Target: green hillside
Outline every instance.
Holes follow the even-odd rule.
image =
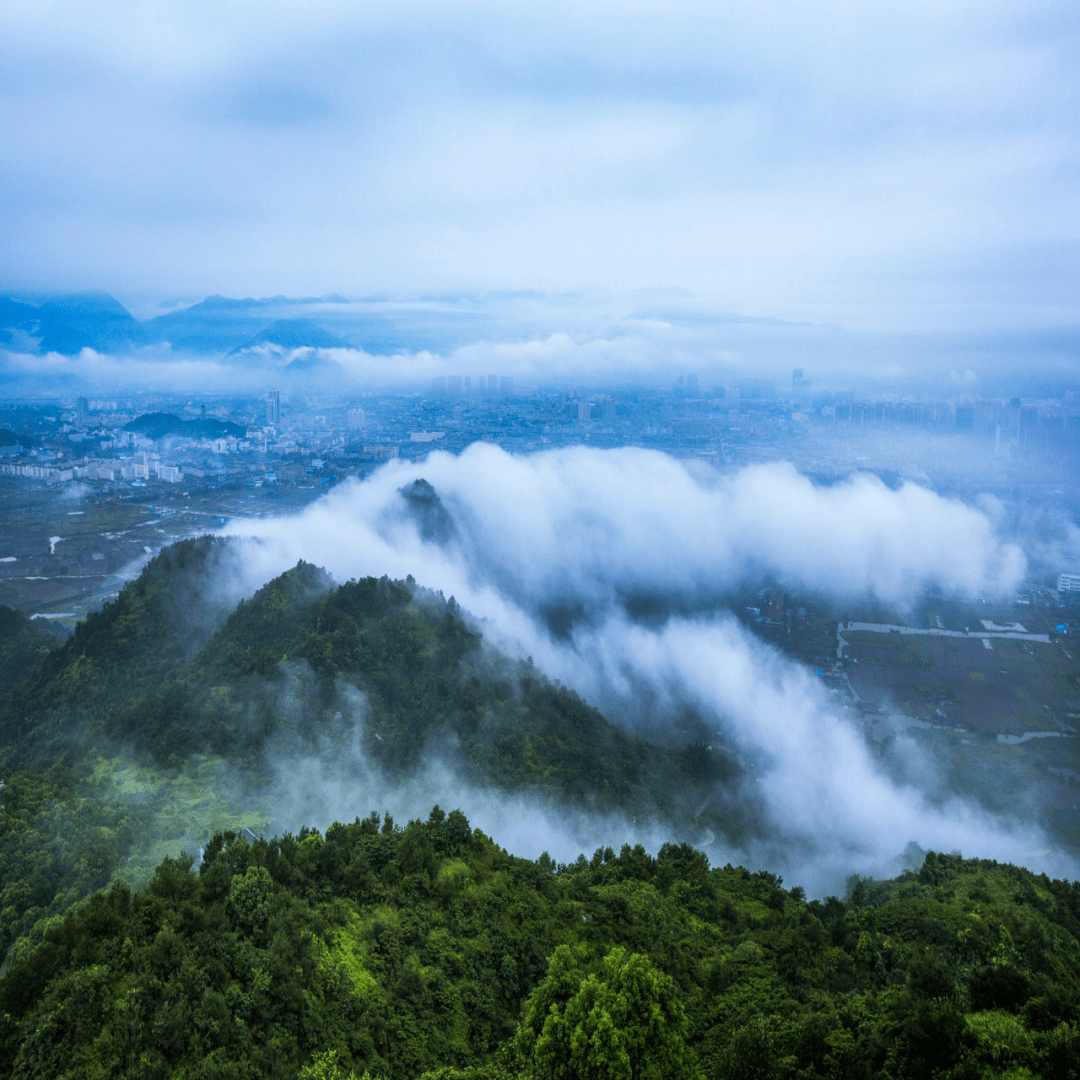
[[[731,759],[694,745],[659,747],[629,736],[571,692],[547,679],[528,662],[514,661],[488,646],[453,602],[409,582],[369,578],[336,587],[323,571],[302,562],[227,614],[214,607],[211,585],[230,553],[226,541],[204,538],[171,546],[57,649],[26,664],[27,677],[0,698],[0,777],[6,784],[0,814],[0,950],[23,938],[34,941],[73,903],[116,878],[139,886],[164,856],[196,851],[219,828],[266,830],[273,798],[266,756],[361,754],[391,782],[406,782],[432,757],[469,784],[496,792],[525,794],[578,811],[596,810],[665,823],[679,836],[701,837],[704,827],[737,835],[748,826],[734,799],[709,805],[710,797],[738,783],[738,769]],[[23,651],[25,627],[0,645]]]
[[[407,582],[368,578],[335,587],[323,571],[303,562],[263,587],[214,630],[203,592],[209,568],[220,558],[223,541],[205,539],[177,544],[162,553],[103,610],[88,617],[34,676],[12,691],[0,715],[0,753],[7,765],[46,769],[74,745],[85,747],[102,738],[146,752],[161,766],[180,766],[190,754],[208,753],[249,764],[271,745],[289,750],[323,736],[361,740],[365,752],[389,773],[408,773],[432,749],[457,766],[465,779],[510,791],[545,791],[584,805],[644,814],[674,814],[672,791],[706,792],[736,774],[733,761],[696,745],[665,749],[628,736],[575,694],[545,678],[530,662],[514,661],[488,646],[453,601]],[[350,706],[345,686],[363,692],[364,707]]]
[[[888,882],[860,882],[848,900],[810,901],[769,874],[710,867],[702,854],[686,846],[665,846],[654,859],[639,847],[601,850],[568,866],[511,857],[457,814],[435,808],[428,819],[400,827],[376,814],[362,821],[251,844],[230,835],[214,838],[197,873],[187,860],[164,862],[142,892],[118,884],[50,927],[37,949],[23,949],[0,981],[0,1071],[13,1078],[158,1077],[384,1077],[390,1080],[479,1080],[484,1077],[677,1078],[1076,1078],[1080,1061],[1080,887],[998,864],[929,854],[921,870]]]
[[[548,804],[646,818],[675,837],[708,827],[738,838],[753,826],[735,761],[696,745],[657,746],[629,736],[570,691],[491,647],[457,604],[408,581],[367,578],[337,586],[319,568],[301,563],[228,612],[211,589],[234,553],[226,541],[205,538],[172,546],[61,645],[19,616],[0,617],[0,850],[0,1075],[22,1078],[274,1078],[654,1080],[706,1077],[721,1080],[1033,1080],[1080,1080],[1080,883],[1057,882],[1011,866],[930,853],[919,871],[887,882],[853,880],[846,900],[810,901],[769,873],[710,866],[689,844],[600,850],[569,865],[511,857],[456,811],[397,826],[387,815],[265,840],[270,757],[360,752],[391,782],[408,783],[432,756],[466,782],[496,793],[527,793]]]

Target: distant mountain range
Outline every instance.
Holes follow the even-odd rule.
[[[86,293],[35,303],[0,295],[0,344],[26,351],[75,355],[84,347],[107,353],[122,353],[137,347],[169,343],[175,351],[203,354],[237,354],[267,346],[279,346],[278,352],[300,348],[358,348],[377,355],[427,347],[431,344],[379,317],[349,317],[343,334],[334,334],[312,319],[290,317],[298,310],[318,302],[341,303],[340,298],[292,299],[287,297],[232,299],[215,295],[187,308],[140,321],[112,296],[104,293]]]

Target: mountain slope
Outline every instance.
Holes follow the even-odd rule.
[[[233,356],[243,351],[268,345],[291,349],[308,347],[324,349],[349,347],[346,342],[328,332],[312,320],[306,319],[278,319],[261,331],[248,341],[234,349],[229,355]]]
[[[527,661],[514,661],[491,648],[453,602],[408,582],[369,578],[336,587],[324,572],[301,562],[230,612],[217,600],[215,584],[236,574],[237,549],[224,540],[206,537],[168,547],[110,603],[78,625],[73,636],[45,656],[38,669],[0,698],[0,777],[10,782],[22,808],[0,818],[0,893],[6,909],[0,946],[26,934],[37,940],[52,917],[118,873],[136,883],[165,854],[193,849],[226,821],[265,829],[273,802],[274,764],[305,756],[338,763],[346,783],[356,770],[390,785],[408,783],[436,764],[441,783],[468,785],[494,795],[516,793],[571,812],[594,811],[655,823],[691,839],[710,829],[739,840],[753,827],[753,803],[737,800],[742,771],[732,759],[698,745],[656,746],[631,737],[571,692],[549,681]]]
[[[39,337],[39,351],[74,355],[86,346],[101,352],[124,351],[144,340],[143,325],[131,315],[123,305],[106,293],[87,293],[56,297],[38,305],[26,304],[6,297],[0,298],[0,327],[25,331],[32,337]]]
[[[50,928],[43,943],[16,956],[0,982],[0,1070],[13,1078],[164,1076],[266,1078],[382,1076],[392,1080],[478,1080],[482,1078],[651,1077],[661,1080],[840,1077],[849,1078],[1012,1077],[1075,1080],[1080,1059],[1080,884],[1053,881],[1010,866],[929,853],[921,870],[888,882],[862,883],[847,900],[811,901],[767,872],[709,868],[705,856],[686,846],[665,845],[654,859],[641,848],[603,849],[569,866],[512,858],[455,812],[400,826],[378,816],[251,845],[230,834],[214,838],[196,875],[187,861],[165,861],[141,893],[115,886]]]
[[[210,752],[230,760],[248,761],[272,747],[282,754],[312,746],[326,732],[357,739],[369,760],[390,774],[408,774],[434,753],[472,783],[568,797],[576,804],[644,816],[672,816],[682,796],[702,802],[715,784],[735,780],[735,763],[702,747],[660,748],[630,737],[571,692],[552,683],[527,662],[515,662],[491,649],[454,604],[411,583],[367,578],[337,587],[318,569],[302,562],[240,604],[208,638],[199,638],[207,623],[192,619],[209,563],[223,552],[225,542],[202,539],[167,548],[113,603],[78,626],[75,634],[15,696],[0,720],[0,750],[12,764],[48,767],[76,723],[86,746],[101,736],[151,754],[160,764]],[[363,709],[349,703],[357,690],[363,695]],[[283,706],[285,688],[298,704]]]

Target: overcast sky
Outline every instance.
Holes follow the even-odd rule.
[[[1028,327],[1079,321],[1078,103],[1080,7],[1073,2],[710,2],[521,4],[390,2],[72,3],[6,0],[0,7],[0,285],[10,290],[105,289],[132,303],[181,295],[363,294],[525,288],[613,293],[679,286],[722,310],[887,329]]]

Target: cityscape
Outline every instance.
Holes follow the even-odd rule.
[[[194,530],[235,515],[260,514],[303,504],[349,477],[365,477],[390,459],[421,461],[434,450],[457,454],[476,441],[495,444],[514,454],[581,445],[598,448],[640,447],[707,464],[720,473],[784,459],[819,483],[832,483],[859,471],[872,471],[892,486],[910,480],[966,499],[987,492],[1011,506],[1068,507],[1078,494],[1075,477],[1080,457],[1080,392],[1042,399],[916,400],[817,390],[801,369],[794,369],[789,385],[760,380],[702,387],[691,373],[663,387],[597,389],[524,385],[505,375],[436,377],[421,390],[334,395],[270,389],[261,397],[140,392],[129,396],[0,401],[0,484],[9,503],[42,492],[59,503],[71,498],[112,501],[174,517]],[[13,515],[0,528],[0,579],[10,588],[15,579],[93,578],[120,570],[139,545],[106,536],[93,552],[22,534]],[[1029,589],[1068,605],[1078,567],[1035,563]]]

